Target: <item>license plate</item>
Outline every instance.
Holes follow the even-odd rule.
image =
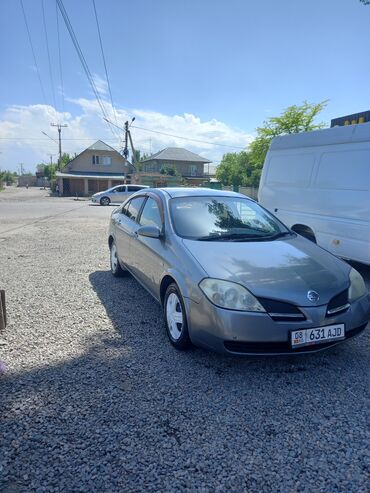
[[[344,324],[338,324],[323,327],[307,329],[298,330],[291,332],[291,342],[292,348],[294,348],[323,343],[335,340],[341,340],[345,338],[345,328]]]

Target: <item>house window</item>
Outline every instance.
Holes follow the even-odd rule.
[[[197,165],[191,165],[190,168],[190,175],[193,176],[197,176]]]
[[[110,156],[105,156],[93,155],[92,158],[92,164],[95,165],[99,165],[108,166],[112,164],[112,157]]]

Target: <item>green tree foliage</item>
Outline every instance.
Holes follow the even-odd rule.
[[[61,159],[61,169],[62,169],[74,158],[68,153],[63,153]],[[76,153],[75,156],[73,157],[76,157]]]
[[[312,104],[305,102],[300,106],[295,105],[288,107],[279,117],[272,117],[265,121],[262,127],[256,128],[257,136],[254,141],[250,144],[249,150],[238,153],[228,153],[224,155],[221,162],[216,171],[216,178],[224,185],[232,186],[239,185],[258,187],[264,161],[271,142],[273,138],[280,135],[310,131],[323,128],[326,125],[322,123],[315,123],[314,120],[327,104],[327,100],[317,104]]]
[[[36,168],[38,172],[43,173],[44,177],[48,179],[49,181],[55,179],[55,174],[58,169],[58,167],[56,163],[52,164],[48,164],[43,163],[39,164],[38,164]]]
[[[0,182],[4,182],[6,184],[14,184],[17,178],[17,174],[16,172],[12,172],[8,170],[1,171],[0,169]]]
[[[174,167],[170,166],[162,166],[161,170],[160,168],[160,173],[164,175],[174,176],[178,175],[177,171]]]
[[[262,168],[269,146],[273,138],[280,135],[310,131],[320,129],[326,126],[324,123],[314,123],[315,118],[324,108],[327,104],[327,100],[316,104],[312,104],[305,102],[300,106],[295,105],[288,107],[279,117],[272,117],[265,121],[262,127],[256,128],[257,136],[250,146],[250,161],[253,166],[257,168]]]
[[[221,162],[216,170],[216,177],[223,185],[230,186],[248,185],[249,179],[253,171],[249,161],[249,154],[245,151],[238,153],[228,153],[224,155]]]

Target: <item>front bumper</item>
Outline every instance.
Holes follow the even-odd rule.
[[[242,312],[227,310],[214,306],[203,296],[198,304],[190,299],[186,300],[189,331],[190,338],[195,345],[204,347],[220,353],[247,355],[257,354],[262,355],[269,355],[274,354],[278,355],[317,352],[344,341],[331,341],[326,343],[294,349],[290,346],[290,333],[295,330],[306,329],[341,323],[345,324],[346,340],[358,334],[365,329],[370,317],[370,294],[352,303],[347,311],[332,317],[326,317],[326,305],[315,307],[299,307],[305,315],[307,320],[299,322],[275,322],[267,313]]]
[[[100,200],[96,197],[92,196],[91,199],[91,201],[94,203],[96,203]]]

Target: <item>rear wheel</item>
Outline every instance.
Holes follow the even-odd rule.
[[[103,206],[108,206],[110,204],[110,200],[109,197],[102,197],[100,200],[100,204]]]
[[[126,271],[121,267],[120,263],[118,258],[116,245],[114,241],[113,241],[110,248],[110,259],[111,273],[116,277],[120,277],[124,275]]]
[[[182,297],[176,284],[172,283],[167,289],[164,300],[164,315],[167,334],[171,342],[176,349],[183,350],[187,349],[191,346],[191,342],[189,336],[187,323],[185,309]]]

